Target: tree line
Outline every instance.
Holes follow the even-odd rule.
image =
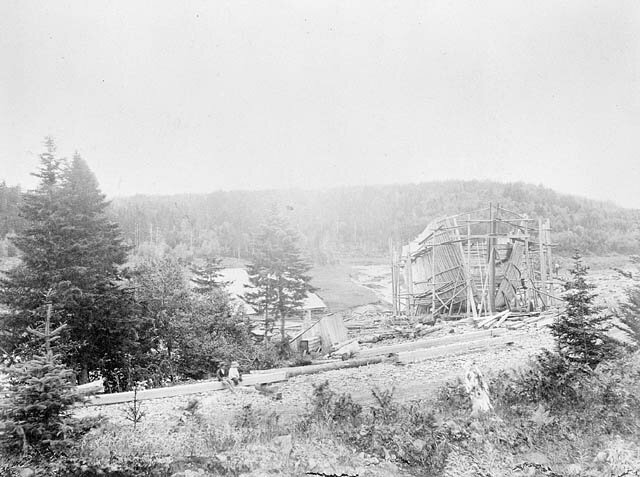
[[[616,253],[627,254],[638,253],[640,246],[640,211],[621,208],[611,203],[595,201],[558,193],[550,189],[523,183],[501,183],[486,181],[447,181],[416,184],[337,188],[321,191],[220,191],[207,194],[188,194],[165,196],[137,196],[114,199],[108,209],[110,216],[119,224],[128,243],[135,246],[145,242],[164,243],[182,256],[204,256],[213,255],[246,258],[252,255],[252,234],[267,212],[275,206],[292,223],[302,240],[301,247],[319,264],[335,261],[345,255],[380,255],[387,251],[389,237],[403,244],[415,237],[431,220],[444,215],[453,215],[486,207],[491,202],[533,218],[550,218],[554,239],[560,252],[569,255],[578,246],[586,253],[599,254]],[[18,188],[0,184],[0,237],[21,230],[24,224],[17,211],[22,195]],[[6,239],[0,247],[0,255],[16,254]]]
[[[265,314],[264,344],[257,345],[251,334],[252,325],[237,303],[233,303],[219,277],[220,259],[211,254],[198,261],[186,261],[165,244],[147,243],[137,248],[127,244],[120,227],[107,212],[109,205],[87,163],[77,154],[69,161],[58,158],[53,140],[47,139],[36,176],[39,180],[37,188],[22,194],[19,209],[23,227],[8,239],[19,255],[17,265],[0,275],[0,337],[0,351],[5,361],[18,363],[35,355],[38,345],[32,334],[41,328],[60,330],[55,349],[63,364],[74,372],[78,384],[102,377],[108,390],[126,390],[143,380],[153,387],[177,380],[202,378],[215,372],[221,362],[238,360],[246,367],[270,367],[284,347],[275,348],[270,340],[276,319],[284,322],[285,317],[297,313],[310,286],[309,268],[297,246],[295,233],[276,212],[267,216],[259,231],[249,275],[254,288],[246,297],[259,314]],[[286,337],[283,331],[279,341],[285,345]]]

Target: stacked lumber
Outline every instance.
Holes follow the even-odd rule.
[[[344,318],[345,325],[350,332],[366,332],[380,329],[389,320],[391,313],[386,305],[376,304],[370,304],[353,308]]]
[[[552,309],[541,312],[532,312],[528,314],[522,314],[506,324],[506,327],[510,329],[518,329],[530,326],[534,326],[540,328],[551,324],[555,318],[559,315],[559,310],[555,309]]]
[[[503,327],[514,330],[533,325],[539,328],[552,323],[555,318],[560,314],[559,310],[554,308],[541,312],[517,313],[506,310],[497,314],[487,317],[482,317],[472,320],[477,328],[490,329],[499,327]]]
[[[474,320],[477,328],[482,328],[488,329],[494,327],[498,325],[498,323],[503,323],[508,317],[511,311],[507,310],[500,313],[487,317],[479,318],[478,320]]]

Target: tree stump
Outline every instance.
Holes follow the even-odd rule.
[[[490,412],[493,410],[489,395],[488,388],[480,371],[476,366],[472,366],[467,371],[465,375],[465,388],[471,399],[472,405],[472,411],[471,416],[477,416],[483,413]]]

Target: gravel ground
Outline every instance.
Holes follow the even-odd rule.
[[[166,418],[169,412],[180,414],[188,402],[196,396],[201,402],[202,409],[214,412],[224,411],[224,415],[230,414],[248,404],[258,408],[270,409],[286,416],[293,416],[303,412],[312,395],[313,385],[328,380],[332,389],[339,393],[349,393],[359,402],[371,402],[371,387],[376,386],[383,389],[395,387],[395,398],[403,400],[422,399],[429,398],[442,383],[462,376],[468,366],[475,364],[485,373],[523,365],[542,348],[552,348],[553,341],[547,329],[539,329],[532,325],[527,328],[507,332],[514,336],[514,343],[510,346],[502,346],[472,353],[439,358],[403,366],[390,363],[383,363],[361,367],[330,371],[318,374],[297,376],[285,382],[274,385],[282,395],[282,401],[275,401],[258,393],[252,388],[239,388],[235,395],[226,390],[205,394],[184,396],[144,402],[148,419],[157,414],[159,418]],[[624,290],[638,281],[626,278],[611,269],[590,272],[589,280],[597,285],[598,301],[610,309],[614,309],[624,295]],[[124,420],[124,414],[127,404],[80,408],[76,415],[83,416],[100,413],[114,420]],[[472,327],[459,323],[452,323],[430,337],[434,338],[448,334],[452,328],[456,334],[472,331]]]
[[[510,345],[502,345],[472,353],[438,358],[413,364],[401,365],[388,362],[354,368],[335,370],[317,374],[296,376],[283,383],[272,385],[282,396],[282,400],[276,401],[259,393],[252,388],[237,388],[236,392],[222,391],[169,398],[142,402],[147,414],[146,419],[167,419],[172,416],[179,418],[188,402],[196,397],[200,401],[204,412],[215,412],[220,415],[231,416],[250,403],[254,408],[274,411],[286,418],[292,418],[304,411],[313,393],[313,385],[328,380],[331,389],[339,393],[350,393],[358,402],[367,403],[372,401],[371,389],[375,386],[382,389],[395,388],[394,396],[401,401],[430,398],[442,383],[462,376],[469,365],[476,365],[485,373],[523,365],[543,347],[552,347],[553,343],[548,331],[531,326],[525,334],[520,330],[507,332],[513,335],[515,341]],[[128,404],[79,408],[77,416],[94,415],[100,413],[108,417],[114,422],[123,421]],[[457,326],[458,333],[463,331]]]
[[[505,369],[523,366],[542,349],[553,347],[553,340],[548,330],[534,325],[506,333],[514,339],[511,344],[404,365],[388,362],[356,368],[350,368],[309,375],[301,375],[271,386],[283,395],[281,400],[274,400],[259,393],[253,388],[237,388],[236,392],[221,391],[142,402],[145,415],[138,433],[152,437],[148,449],[159,455],[207,455],[206,450],[190,447],[204,440],[192,437],[186,432],[192,419],[185,410],[190,401],[197,399],[200,404],[199,411],[210,424],[213,435],[237,416],[246,413],[247,405],[260,416],[278,415],[285,429],[305,412],[313,393],[313,385],[328,380],[333,391],[340,393],[349,393],[359,403],[372,403],[371,389],[375,386],[381,389],[395,388],[394,398],[401,400],[430,400],[443,383],[462,377],[468,366],[475,365],[486,375]],[[309,472],[331,475],[368,475],[375,477],[408,475],[392,463],[362,454],[354,454],[348,449],[336,446],[329,440],[315,435],[313,439],[291,441],[291,435],[261,440],[248,448],[240,447],[226,453],[225,459],[239,456],[247,461],[251,470],[246,476],[281,475],[303,475]],[[131,446],[141,444],[122,430],[132,425],[126,419],[127,404],[79,408],[75,414],[82,416],[101,414],[108,418],[113,428],[113,436],[105,431],[101,441],[94,442],[96,456],[110,446],[119,449],[126,448],[127,438],[131,439]],[[613,311],[626,289],[633,282],[607,270],[596,274],[600,302]],[[455,453],[450,456],[445,476],[477,475],[473,461]],[[447,323],[430,337],[474,331],[468,324],[458,323]],[[125,438],[125,443],[114,443],[110,441]],[[187,439],[174,437],[187,435]]]

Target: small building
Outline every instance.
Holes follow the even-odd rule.
[[[237,306],[248,316],[256,322],[256,328],[253,332],[258,335],[264,334],[264,329],[261,329],[263,316],[258,314],[254,307],[245,301],[245,294],[252,288],[247,270],[243,268],[228,268],[220,270],[220,280],[227,283],[226,288],[230,295],[233,303]],[[285,324],[285,330],[290,333],[294,333],[300,330],[302,326],[303,317],[310,317],[316,315],[321,315],[325,313],[327,309],[326,305],[318,295],[314,293],[309,293],[302,304],[303,316],[295,317],[287,317]]]

